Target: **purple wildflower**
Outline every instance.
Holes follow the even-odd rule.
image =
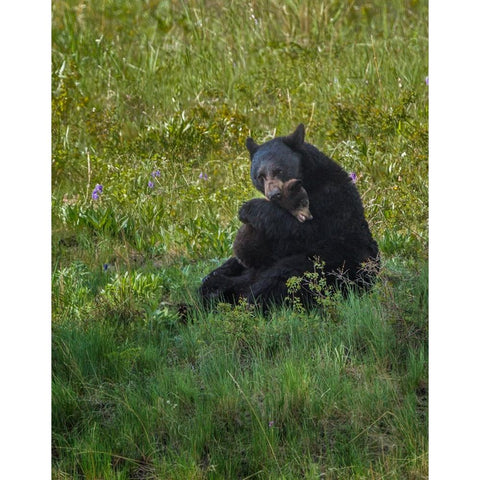
[[[155,177],[160,177],[161,175],[161,174],[160,170],[156,170],[150,174],[152,175],[150,176]]]
[[[268,427],[271,428],[274,426],[274,421],[269,421]]]
[[[425,78],[425,82],[428,87],[429,85],[429,78],[427,75]]]
[[[148,187],[152,189],[154,188],[154,183],[151,181],[148,182]]]
[[[92,198],[93,200],[97,200],[99,199],[99,195],[103,192],[103,185],[99,184],[97,184],[94,189],[92,193]]]
[[[356,183],[357,181],[357,176],[355,172],[351,172],[350,174],[349,172],[349,176],[353,183]]]
[[[103,270],[104,272],[107,271],[108,267],[109,267],[108,263],[104,263],[106,264],[103,264]]]
[[[199,176],[199,179],[206,180],[208,179],[208,175],[206,173],[202,172],[201,172]]]

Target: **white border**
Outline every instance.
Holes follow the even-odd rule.
[[[480,202],[478,173],[480,164],[479,123],[478,51],[480,44],[478,20],[479,7],[475,1],[450,2],[436,0],[429,3],[430,35],[429,39],[430,139],[429,165],[430,173],[430,266],[429,274],[430,296],[429,322],[430,340],[429,412],[430,480],[457,478],[473,478],[478,475],[479,387],[478,328],[480,317],[476,303],[480,297],[478,280],[480,248],[478,223]]]
[[[1,82],[2,156],[0,180],[1,184],[1,216],[0,251],[2,255],[2,312],[0,342],[2,373],[1,418],[4,462],[1,475],[5,478],[51,478],[51,459],[50,436],[51,429],[50,332],[50,157],[50,62],[51,40],[50,2],[36,0],[24,2],[6,2],[2,6],[0,25],[0,38],[2,67]]]

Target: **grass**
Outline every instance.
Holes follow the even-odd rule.
[[[52,4],[52,478],[332,478],[427,478],[427,324],[428,172],[427,1],[320,2],[263,0],[251,2],[106,0],[97,4],[55,0]],[[286,306],[273,311],[269,319],[244,305],[207,312],[198,307],[196,290],[202,277],[229,255],[238,226],[237,211],[242,202],[258,194],[251,185],[245,139],[250,134],[259,142],[291,131],[300,121],[307,125],[307,140],[357,174],[366,214],[385,261],[378,285],[370,295],[336,300],[328,308],[305,313]],[[181,302],[194,306],[188,322],[176,309]],[[96,199],[91,196],[97,184],[104,186]]]
[[[220,314],[198,311],[191,323],[180,322],[175,310],[166,307],[128,319],[111,314],[54,324],[53,347],[53,432],[55,472],[83,478],[136,478],[143,471],[147,478],[244,478],[256,472],[259,478],[317,478],[322,473],[328,478],[418,478],[426,475],[426,395],[427,383],[426,270],[422,270],[393,289],[390,280],[384,278],[372,296],[351,296],[340,302],[328,320],[316,313],[296,313],[286,308],[277,310],[268,319],[244,305],[234,307],[224,306]]]

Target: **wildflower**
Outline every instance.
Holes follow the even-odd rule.
[[[425,78],[425,82],[428,87],[429,85],[429,78],[427,75]]]
[[[199,179],[206,180],[208,179],[208,175],[206,173],[202,172],[201,172],[199,176]]]
[[[155,177],[159,177],[161,176],[161,172],[158,170],[156,170],[150,174],[152,175],[150,176]]]
[[[268,427],[271,428],[273,427],[275,422],[272,420],[273,421],[269,421]]]
[[[148,182],[148,187],[152,189],[153,187],[154,189],[154,183],[151,181]]]
[[[103,270],[104,272],[107,271],[108,267],[109,267],[108,263],[104,263],[106,264],[103,264]]]
[[[99,199],[99,195],[103,192],[103,185],[99,184],[97,184],[94,189],[92,193],[92,198],[93,200],[97,200]]]
[[[350,174],[349,172],[349,176],[353,183],[356,183],[357,181],[357,176],[355,172],[351,172]]]

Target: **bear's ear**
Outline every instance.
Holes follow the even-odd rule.
[[[295,193],[299,191],[302,187],[302,181],[299,179],[293,179],[286,183],[288,184],[287,187],[290,192]]]
[[[249,151],[251,156],[253,156],[256,151],[258,150],[259,146],[260,145],[256,144],[254,140],[250,137],[249,136],[246,140],[246,146]]]
[[[298,126],[294,132],[283,139],[284,143],[285,143],[292,148],[300,147],[304,142],[305,134],[305,128],[303,124],[302,123],[298,125]]]

